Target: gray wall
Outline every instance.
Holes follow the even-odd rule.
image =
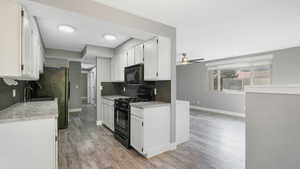
[[[87,97],[88,96],[87,93],[87,89],[88,91],[87,86],[87,79],[88,81],[87,76],[89,74],[85,73],[81,73],[81,96],[83,97]]]
[[[235,112],[239,113],[244,111],[244,96],[240,94],[227,94],[218,92],[214,92],[209,90],[209,83],[208,78],[207,69],[204,63],[200,63],[196,64],[192,64],[183,66],[177,66],[177,98],[183,100],[188,100],[192,103],[190,104],[202,107],[214,109],[218,109]]]
[[[70,89],[70,96],[69,105],[69,109],[74,109],[81,108],[81,63],[79,62],[69,62],[69,71]]]
[[[9,86],[4,83],[2,78],[0,78],[0,110],[4,109],[14,104],[22,101],[23,97],[24,81],[18,81],[18,85],[16,86]],[[15,89],[16,89],[16,97],[13,97],[12,94],[12,90]]]
[[[246,169],[294,169],[299,168],[300,164],[299,155],[300,157],[300,137],[299,126],[300,114],[299,105],[300,95],[282,94],[247,93],[246,97],[247,101],[246,105],[247,107],[246,130]]]
[[[272,80],[273,84],[280,84],[278,85],[285,84],[300,84],[300,47],[296,47],[298,48],[292,48],[284,50],[281,50],[274,52],[275,58],[274,57]]]
[[[239,113],[244,113],[245,101],[244,94],[232,94],[209,91],[209,86],[207,70],[205,63],[199,63],[197,64],[193,64],[182,66],[177,66],[177,98],[191,101],[191,104],[194,105],[207,108],[224,110]],[[292,48],[268,52],[244,56],[240,57],[247,57],[256,56],[264,54],[268,54],[272,53],[274,56],[272,70],[272,84],[300,84],[300,47],[295,47],[297,48]]]

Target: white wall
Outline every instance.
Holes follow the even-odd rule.
[[[213,59],[244,55],[299,46],[300,46],[300,33],[299,35],[300,25],[299,19],[300,11],[300,1],[296,0],[279,0],[271,1],[267,0],[263,1],[256,0],[236,1],[229,0],[229,1],[216,2],[212,6],[210,11],[206,11],[208,15],[202,15],[195,13],[189,21],[183,21],[184,23],[177,25],[177,43],[178,52],[187,52],[191,59],[196,58],[203,57],[210,60]],[[204,8],[206,3],[202,2]],[[223,4],[223,8],[219,7]],[[198,9],[202,9],[199,5]],[[203,9],[204,10],[208,10],[208,8]],[[215,1],[209,1],[213,3]],[[235,8],[230,8],[231,6]]]

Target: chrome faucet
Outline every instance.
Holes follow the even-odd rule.
[[[33,88],[29,86],[26,86],[24,89],[24,91],[23,98],[24,96],[23,100],[24,102],[28,102],[29,99],[30,101],[30,96],[31,92],[29,91],[33,91]]]

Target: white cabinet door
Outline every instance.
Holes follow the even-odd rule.
[[[134,48],[132,48],[128,50],[127,53],[127,66],[131,66],[135,64],[135,59]]]
[[[144,43],[144,79],[147,80],[156,80],[158,75],[158,56],[157,39],[152,39],[154,40],[150,40]]]
[[[0,77],[17,77],[21,76],[21,42],[20,44],[21,39],[22,25],[21,8],[20,4],[16,3],[15,1],[9,0],[1,0],[0,11],[0,18],[1,22],[0,31]]]
[[[107,58],[98,58],[97,61],[97,66],[99,70],[100,68],[100,76],[98,76],[101,80],[101,82],[108,82],[112,79],[110,77],[111,72],[110,72],[111,70],[110,65],[111,67],[110,61],[111,63],[111,60]]]
[[[25,12],[23,12],[22,31],[22,75],[24,79],[29,79],[34,73],[34,67],[33,69],[34,64],[33,49],[33,31],[31,27],[31,20],[27,12],[23,10]]]
[[[109,115],[109,127],[113,132],[114,130],[114,105],[109,105],[108,109]]]
[[[40,49],[40,42],[38,34],[34,33],[33,36],[33,55],[32,55],[34,58],[34,64],[32,65],[34,68],[34,75],[33,75],[35,80],[38,80],[39,79],[40,65],[41,52]]]
[[[119,74],[119,81],[124,81],[124,72],[125,68],[127,65],[127,54],[126,52],[122,52],[119,56],[120,64],[119,71],[120,69]]]
[[[116,66],[116,56],[113,56],[111,60],[111,64],[110,62],[111,66],[110,65],[111,69],[111,80],[112,82],[116,81],[116,75],[115,74],[116,70],[115,72]]]
[[[108,109],[107,104],[104,103],[103,106],[103,122],[107,127],[109,125],[108,120]]]
[[[120,55],[118,54],[116,55],[115,55],[114,70],[114,81],[120,81],[120,71],[121,73],[120,64]]]
[[[131,130],[130,139],[131,145],[134,149],[143,154],[144,138],[143,120],[142,119],[137,117],[133,115],[131,115]]]
[[[140,64],[144,62],[144,57],[143,48],[143,44],[141,44],[134,47],[134,58],[135,64]]]
[[[2,0],[0,7],[0,18],[3,22],[0,29],[0,77],[9,77],[13,79],[22,80],[36,80],[39,78],[40,60],[40,51],[41,45],[39,33],[37,26],[34,21],[34,18],[24,9],[20,5],[17,1],[6,0]]]
[[[57,155],[55,138],[56,134],[55,129],[57,125],[56,119],[38,119],[34,120],[5,123],[1,123],[0,128],[0,133],[5,137],[1,137],[0,146],[0,159],[1,169],[56,169],[56,163]],[[22,143],[19,142],[22,141]]]
[[[158,75],[157,79],[160,80],[171,80],[171,42],[169,38],[161,37],[159,37],[158,42]]]

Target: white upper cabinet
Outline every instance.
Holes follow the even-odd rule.
[[[148,41],[144,43],[144,79],[149,81],[156,80],[170,80],[171,78],[170,74],[171,72],[170,59],[171,61],[171,43],[169,39],[167,38],[162,37],[158,37]]]
[[[119,77],[118,81],[124,81],[124,74],[125,68],[127,65],[127,52],[123,52],[119,55],[120,65]]]
[[[132,48],[128,50],[127,53],[127,66],[131,66],[135,64],[135,57],[134,48]]]
[[[120,82],[124,81],[124,70],[127,65],[127,52],[125,51],[120,53],[119,53],[113,56],[111,60],[111,81],[114,82]]]
[[[134,61],[135,63],[133,64],[140,64],[144,62],[143,46],[143,45],[144,44],[141,44],[134,47]]]
[[[21,6],[17,1],[13,0],[2,0],[0,4],[0,16],[2,23],[0,29],[0,77],[3,77],[20,80],[37,80],[41,71],[42,64],[41,57],[43,57],[42,47],[39,33],[37,25],[33,17],[24,9]]]
[[[100,69],[100,73],[98,77],[99,78],[101,79],[101,82],[110,82],[111,80],[111,59],[107,58],[97,58],[97,69]]]
[[[161,37],[157,37],[152,39],[141,44],[139,44],[131,48],[126,51],[119,51],[112,57],[111,62],[111,81],[116,82],[124,82],[124,71],[125,67],[130,66],[137,64],[144,64],[144,80],[148,81],[169,80],[171,79],[170,75],[171,69],[170,63],[171,57],[171,41],[167,38]]]
[[[153,39],[144,43],[144,79],[147,80],[156,80],[158,75],[158,41],[157,39]]]

